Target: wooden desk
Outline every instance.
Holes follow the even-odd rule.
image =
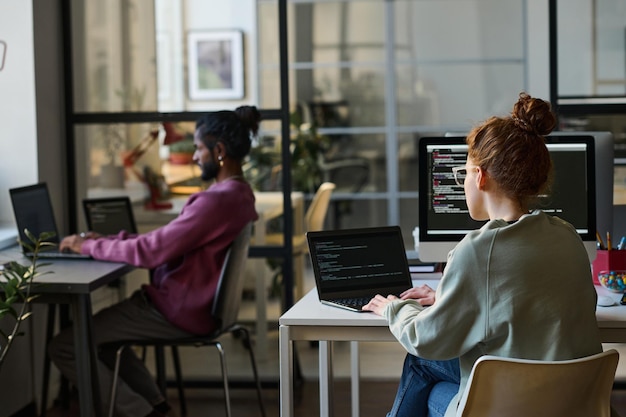
[[[316,289],[312,289],[279,319],[280,385],[280,417],[293,417],[293,341],[300,340],[319,341],[319,370],[320,416],[332,416],[332,341],[351,341],[351,353],[352,417],[359,417],[359,370],[358,341],[374,341],[397,342],[388,327],[387,320],[372,313],[357,313],[321,304],[318,298]],[[600,330],[600,335],[602,343],[626,343],[626,306],[617,305],[610,307],[598,307],[596,313]],[[435,289],[439,281],[423,278],[414,281],[415,285],[427,284]],[[617,301],[621,298],[620,294],[612,293],[601,287],[595,286],[599,295],[609,295]]]
[[[44,260],[51,265],[41,267],[41,271],[52,271],[53,273],[40,276],[35,281],[38,285],[32,287],[32,294],[41,294],[35,301],[49,303],[69,304],[73,319],[74,339],[76,350],[77,383],[79,398],[80,416],[85,417],[102,416],[103,412],[99,388],[99,381],[96,364],[97,358],[96,348],[93,341],[91,292],[121,277],[132,270],[132,266],[121,263],[105,262],[93,260]],[[16,261],[21,264],[30,265],[30,260],[22,255],[18,247],[14,247],[0,251],[0,262]]]

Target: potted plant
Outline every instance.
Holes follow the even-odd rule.
[[[101,166],[100,185],[104,188],[123,188],[124,182],[124,168],[121,159],[121,152],[125,149],[127,141],[124,133],[122,125],[110,125],[108,124],[103,126],[100,132],[99,139],[97,144],[102,148],[105,157]]]
[[[324,154],[329,149],[329,138],[318,133],[315,123],[304,122],[300,108],[290,114],[291,137],[290,142],[292,185],[293,190],[300,191],[313,194],[323,181],[323,174],[320,164]],[[269,179],[270,176],[276,177],[282,168],[280,162],[280,146],[275,146],[271,137],[264,137],[259,142],[259,146],[252,147],[244,168],[248,180],[253,184],[254,188],[260,190],[268,188],[271,190],[280,188],[280,182],[278,178]]]
[[[30,295],[34,278],[52,272],[48,271],[41,273],[38,268],[47,264],[38,264],[38,254],[42,247],[55,245],[47,241],[54,233],[43,233],[37,238],[26,229],[25,232],[31,243],[21,242],[19,243],[35,255],[31,259],[31,264],[26,266],[13,261],[5,265],[0,282],[0,320],[9,319],[13,321],[10,332],[5,333],[0,329],[0,371],[10,349],[17,336],[23,335],[20,329],[23,322],[31,315],[30,304],[37,296]]]
[[[291,114],[290,121],[294,133],[291,139],[292,169],[292,179],[293,189],[309,193],[315,193],[320,184],[323,182],[323,175],[320,163],[323,159],[323,155],[329,149],[329,141],[328,137],[318,134],[317,127],[314,122],[304,122],[301,112],[296,111]]]
[[[178,165],[190,164],[193,159],[193,155],[195,151],[195,145],[193,141],[193,136],[190,134],[186,134],[184,139],[180,141],[176,142],[169,145],[169,159],[170,163]]]

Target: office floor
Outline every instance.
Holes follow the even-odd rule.
[[[392,343],[361,343],[361,353],[362,377],[360,386],[361,394],[361,416],[384,416],[389,410],[394,399],[404,353]],[[295,390],[294,409],[296,416],[301,417],[319,416],[319,396],[317,376],[317,348],[307,343],[298,343],[297,348],[304,380]],[[189,417],[210,415],[215,416],[225,416],[222,390],[215,388],[189,388],[185,390]],[[335,415],[350,415],[350,385],[348,379],[348,344],[337,343],[335,349],[335,374],[339,379],[335,382],[334,407]],[[188,380],[208,375],[216,381],[218,373],[210,371],[217,368],[216,353],[204,348],[191,350],[184,354],[183,373]],[[260,372],[266,386],[263,390],[264,402],[268,417],[279,416],[279,392],[276,385],[278,372],[277,360],[271,357],[259,361]],[[237,339],[227,338],[224,343],[228,358],[229,373],[233,379],[244,379],[251,375],[248,359],[245,351]],[[255,390],[246,388],[236,388],[231,390],[232,416],[254,417],[260,415]],[[626,388],[613,391],[612,402],[616,411],[622,416],[626,416]],[[69,409],[57,406],[48,411],[48,417],[78,417],[77,404],[74,399]],[[169,388],[167,397],[180,417],[177,392]],[[617,378],[626,381],[626,367],[621,362]],[[277,345],[276,332],[271,332],[271,352]],[[622,358],[626,358],[626,349],[620,347]],[[608,344],[607,348],[617,347]]]
[[[384,416],[391,406],[395,395],[405,353],[398,344],[385,342],[360,342],[361,384],[360,408],[362,416]],[[295,390],[294,409],[296,417],[306,417],[319,415],[318,367],[318,348],[307,342],[296,342],[296,348],[303,380]],[[267,357],[257,357],[260,375],[264,385],[263,394],[268,417],[279,416],[279,404],[278,377],[279,373],[277,317],[280,313],[278,302],[274,301],[269,304],[268,313],[271,320],[268,326],[268,337],[269,347]],[[183,375],[187,381],[204,380],[218,381],[220,375],[216,351],[209,348],[187,348],[181,351]],[[334,408],[336,415],[350,415],[349,343],[334,343],[334,372],[337,379],[334,392]],[[208,415],[225,415],[222,390],[217,388],[187,388],[188,417]],[[228,373],[232,381],[250,381],[252,375],[247,354],[239,339],[228,336],[222,340],[227,354]],[[231,400],[233,416],[260,416],[255,390],[248,388],[236,388],[231,390]],[[605,348],[615,348],[620,351],[621,358],[616,379],[625,383],[613,392],[612,401],[617,412],[626,417],[626,345],[607,344]],[[56,405],[46,414],[50,417],[73,417],[78,415],[75,399],[68,410]],[[178,399],[176,390],[168,389],[168,399],[178,412]],[[253,314],[254,305],[244,305],[242,312],[243,317]],[[308,272],[305,286],[310,289],[313,283]],[[149,354],[146,362],[150,365],[153,361]],[[166,357],[169,366],[172,362]]]

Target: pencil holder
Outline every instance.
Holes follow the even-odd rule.
[[[592,263],[593,284],[601,285],[598,277],[601,271],[618,271],[626,270],[626,250],[597,250],[596,258]]]

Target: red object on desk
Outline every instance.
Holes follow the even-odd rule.
[[[145,209],[150,210],[165,210],[170,209],[174,206],[173,205],[172,203],[167,201],[161,202],[156,199],[157,198],[152,197],[153,193],[151,191],[151,198],[145,202],[144,207]]]
[[[150,198],[145,201],[144,208],[148,210],[165,210],[170,209],[174,206],[171,202],[162,200],[166,193],[164,189],[165,185],[163,177],[153,172],[147,165],[144,169],[144,183],[148,186]]]
[[[596,257],[592,264],[593,283],[599,285],[598,274],[602,271],[626,270],[626,250],[597,250]]]

